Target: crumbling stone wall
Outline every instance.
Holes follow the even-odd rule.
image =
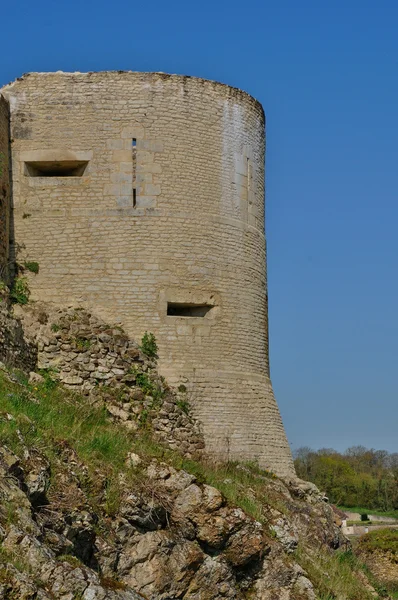
[[[264,117],[261,105],[248,94],[230,87],[206,80],[158,73],[107,72],[29,74],[2,90],[11,103],[12,158],[15,241],[26,247],[18,262],[38,261],[40,273],[29,275],[32,299],[92,308],[107,322],[120,322],[133,339],[140,339],[145,330],[154,331],[159,343],[160,371],[174,384],[182,383],[190,388],[190,400],[204,428],[207,449],[225,458],[257,459],[262,466],[282,475],[293,475],[293,463],[269,377],[264,216]],[[192,307],[192,314],[168,312],[169,304],[174,307]],[[68,176],[56,169],[71,168]]]
[[[40,305],[22,307],[17,310],[26,332],[38,348],[37,367],[49,371],[52,378],[61,382],[67,387],[91,396],[91,400],[97,400],[104,403],[112,419],[121,423],[131,432],[143,427],[149,429],[153,437],[172,449],[176,449],[188,456],[203,454],[204,442],[200,424],[191,413],[185,389],[173,390],[157,372],[156,359],[144,354],[135,340],[131,339],[120,327],[107,324],[85,310],[72,308],[60,309],[47,313],[47,307]]]
[[[0,280],[7,281],[8,277],[8,258],[9,236],[9,220],[10,198],[9,163],[9,113],[8,104],[4,98],[0,95]]]

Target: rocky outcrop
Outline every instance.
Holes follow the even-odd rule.
[[[345,542],[334,522],[330,509],[314,490],[307,491],[300,483],[290,487],[275,479],[269,478],[269,504],[265,506],[265,521],[261,523],[249,516],[240,508],[229,505],[218,489],[197,480],[194,475],[166,464],[132,454],[126,457],[129,467],[138,471],[134,486],[122,481],[123,494],[116,514],[110,519],[101,509],[101,483],[96,482],[100,492],[95,506],[75,474],[85,467],[68,443],[57,447],[57,459],[51,463],[38,449],[25,447],[24,456],[17,456],[4,445],[0,447],[0,535],[1,541],[0,598],[12,598],[11,591],[22,599],[47,599],[69,600],[80,598],[87,600],[123,599],[192,600],[250,599],[255,600],[316,600],[316,594],[311,582],[292,554],[298,539],[314,547],[321,545],[330,548]]]

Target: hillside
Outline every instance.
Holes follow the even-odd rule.
[[[200,426],[191,415],[187,390],[172,390],[156,371],[156,341],[149,333],[139,346],[120,330],[83,311],[68,309],[53,315],[32,308],[20,315],[31,341],[21,338],[21,325],[3,307],[1,329],[9,341],[8,364],[0,369],[0,537],[1,543],[0,598],[28,600],[184,599],[191,600],[249,599],[254,600],[365,600],[379,596],[375,579],[370,582],[365,567],[352,555],[349,542],[341,535],[338,517],[314,485],[300,480],[283,481],[253,464],[217,463],[204,454]],[[27,374],[10,366],[13,362],[23,366],[36,356],[41,372]]]

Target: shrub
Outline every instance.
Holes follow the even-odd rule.
[[[152,396],[153,400],[153,407],[155,407],[163,396],[163,392],[160,386],[156,383],[149,377],[147,373],[139,372],[136,376],[136,384],[140,387],[144,394]]]
[[[27,304],[29,300],[30,292],[28,286],[27,279],[24,277],[17,277],[14,281],[13,285],[12,285],[10,297],[12,302],[17,303],[23,305]]]
[[[74,339],[74,343],[77,349],[81,351],[85,351],[91,348],[91,341],[87,339],[79,337],[78,337]]]
[[[142,338],[140,348],[143,353],[147,356],[153,358],[157,358],[158,347],[156,342],[156,338],[154,334],[146,331]]]
[[[24,265],[25,269],[33,273],[38,274],[39,272],[39,263],[34,261],[28,261],[24,263]]]
[[[183,412],[188,415],[189,413],[190,408],[189,403],[187,400],[179,399],[176,402],[176,404],[182,411]]]
[[[368,522],[369,520],[368,515],[365,513],[361,513],[360,518],[361,521],[364,522]]]

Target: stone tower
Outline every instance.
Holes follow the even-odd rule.
[[[225,85],[201,79],[160,73],[108,72],[84,73],[30,73],[1,90],[10,107],[13,206],[12,241],[18,250],[17,260],[38,261],[41,271],[30,277],[31,298],[61,305],[72,304],[91,308],[106,321],[120,321],[127,332],[139,340],[146,330],[154,332],[159,346],[160,370],[173,384],[185,383],[196,415],[202,422],[208,451],[228,459],[258,460],[260,465],[286,477],[294,474],[293,463],[269,376],[267,311],[266,256],[264,229],[264,115],[261,105],[248,94]],[[2,121],[8,117],[0,104]],[[8,128],[0,124],[2,136]]]

